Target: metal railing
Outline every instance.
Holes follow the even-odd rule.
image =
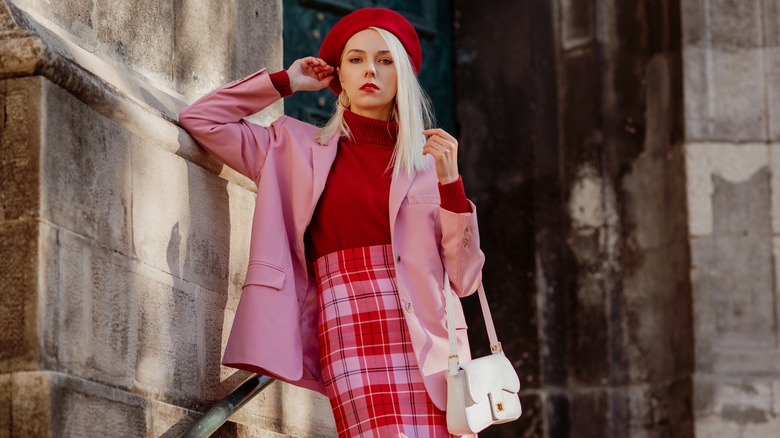
[[[245,381],[232,392],[211,408],[182,435],[181,438],[203,438],[211,436],[217,430],[237,411],[275,380],[267,376],[256,374]]]

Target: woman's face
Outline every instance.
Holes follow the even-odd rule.
[[[355,34],[348,40],[342,53],[341,64],[338,70],[340,82],[350,101],[350,109],[355,113],[363,116],[381,120],[388,120],[392,113],[397,87],[397,75],[395,65],[386,43],[379,33],[372,29],[366,29]]]

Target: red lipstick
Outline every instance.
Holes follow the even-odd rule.
[[[372,83],[364,83],[360,88],[360,90],[365,91],[379,91],[379,87],[376,84]]]

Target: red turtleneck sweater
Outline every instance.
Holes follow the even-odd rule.
[[[339,142],[337,154],[308,230],[307,243],[308,254],[312,260],[338,250],[391,243],[389,216],[389,195],[393,169],[389,166],[396,140],[398,127],[397,122],[376,120],[345,111],[344,118],[354,138],[342,138]],[[460,177],[456,182],[439,186],[442,208],[458,213],[470,212],[470,208]],[[284,98],[291,94],[289,78],[284,70],[270,75],[275,87]]]

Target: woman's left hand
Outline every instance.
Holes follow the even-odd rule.
[[[429,136],[429,138],[423,147],[423,154],[429,154],[435,158],[437,176],[440,184],[448,184],[457,180],[459,176],[457,160],[458,142],[452,135],[440,128],[435,128],[423,131],[424,135]]]

